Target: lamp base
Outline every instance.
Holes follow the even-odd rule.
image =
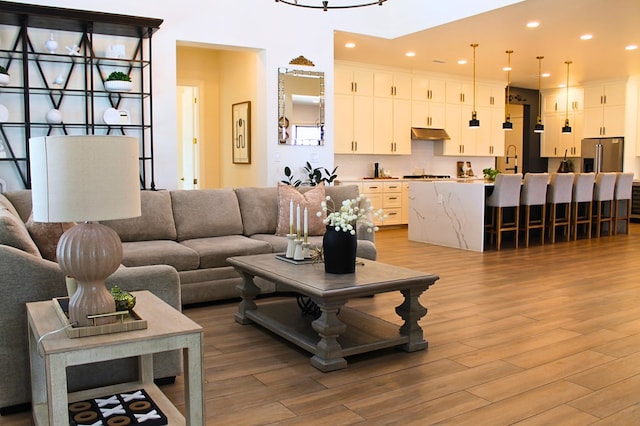
[[[80,223],[65,232],[59,240],[56,254],[60,267],[65,274],[74,278],[78,286],[69,303],[69,320],[75,326],[88,326],[109,324],[115,321],[116,317],[106,317],[93,320],[86,317],[90,315],[95,315],[115,312],[115,301],[105,285],[105,279],[118,268],[122,259],[122,245],[118,234],[110,228],[98,223]]]

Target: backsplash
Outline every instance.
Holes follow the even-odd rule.
[[[391,177],[401,177],[405,175],[421,174],[425,173],[429,174],[448,175],[455,177],[456,173],[457,161],[470,161],[475,175],[480,177],[483,168],[494,167],[495,163],[494,157],[454,157],[434,155],[435,147],[443,142],[435,141],[412,141],[412,155],[372,155],[338,154],[334,155],[334,165],[338,167],[337,174],[339,179],[360,179],[364,177],[372,177],[374,173],[374,163],[378,161],[381,169],[389,170]]]

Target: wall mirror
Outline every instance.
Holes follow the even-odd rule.
[[[316,146],[324,144],[324,127],[325,123],[324,110],[324,73],[297,69],[279,68],[278,79],[278,138],[279,144]]]

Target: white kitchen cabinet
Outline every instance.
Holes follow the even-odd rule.
[[[424,76],[414,76],[412,79],[412,94],[411,127],[438,128],[445,128],[446,103],[446,84],[445,80],[439,79],[431,79]]]
[[[339,94],[351,94],[363,96],[373,96],[374,78],[374,72],[370,69],[357,67],[353,67],[345,65],[335,65],[334,70],[334,93]]]
[[[447,156],[472,156],[476,155],[476,131],[479,129],[470,129],[467,122],[471,118],[472,106],[468,105],[455,104],[447,103],[446,108],[446,130],[450,137],[450,140],[446,140],[442,142],[442,149],[441,154]]]
[[[619,137],[625,135],[625,116],[626,82],[613,82],[606,84],[599,84],[591,86],[585,86],[584,91],[585,104],[584,109],[585,118],[584,137]]]
[[[373,151],[377,154],[402,154],[407,155],[411,153],[411,135],[410,131],[411,123],[411,103],[409,100],[384,98],[374,97],[373,120]]]
[[[359,153],[369,154],[373,152],[373,98],[369,96],[358,96],[351,94],[336,94],[334,98],[334,120],[335,124],[334,129],[335,134],[334,149],[335,153]]]
[[[410,100],[411,98],[411,75],[407,73],[384,71],[374,71],[374,97],[403,99]]]
[[[383,182],[383,194],[382,207],[387,218],[381,223],[385,225],[397,225],[402,223],[402,182],[398,181],[393,182]]]
[[[502,105],[504,108],[505,100],[505,88],[501,85],[495,85],[483,83],[477,83],[477,97],[476,102],[477,106],[493,107]]]
[[[402,224],[408,224],[409,212],[409,182],[403,180],[402,184],[402,188],[401,192],[402,196],[402,211],[401,220]]]
[[[581,153],[581,141],[584,136],[584,124],[585,114],[583,105],[584,93],[582,88],[573,87],[569,89],[567,98],[567,89],[558,89],[543,92],[543,101],[544,109],[543,118],[544,132],[541,136],[541,157],[565,157],[565,151],[568,157],[579,157]],[[566,134],[562,133],[562,129],[568,117],[573,132]]]
[[[489,156],[500,157],[504,156],[505,144],[505,132],[502,128],[502,124],[505,118],[505,107],[497,105],[492,107],[482,106],[477,106],[477,116],[480,121],[480,127],[476,130],[476,155],[481,156]]]
[[[458,104],[473,105],[473,83],[470,79],[469,81],[463,80],[447,80],[446,91],[446,104]]]

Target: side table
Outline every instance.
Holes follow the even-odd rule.
[[[33,416],[35,425],[69,425],[68,403],[143,388],[168,418],[168,424],[204,425],[205,419],[202,366],[202,327],[148,291],[133,292],[137,300],[135,311],[139,316],[147,321],[147,329],[70,339],[63,331],[47,336],[38,344],[40,337],[63,326],[54,309],[53,301],[27,303],[31,372]],[[139,377],[137,381],[76,392],[68,394],[66,368],[70,366],[136,356],[139,361]],[[153,382],[153,353],[179,349],[183,351],[185,383],[185,417],[181,414]]]

